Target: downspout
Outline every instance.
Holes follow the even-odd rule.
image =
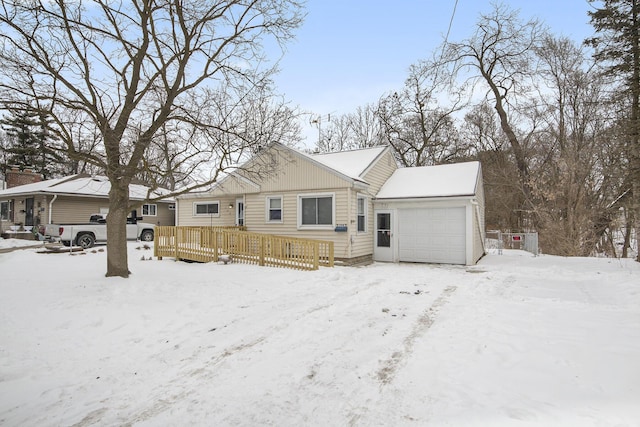
[[[479,232],[480,232],[480,240],[482,244],[483,253],[485,253],[486,255],[485,238],[486,234],[483,225],[480,220],[481,214],[479,204],[477,200],[472,198],[471,203],[471,204],[475,206],[475,213],[474,217],[475,217]]]
[[[48,224],[52,224],[52,208],[53,204],[56,200],[58,195],[56,194],[55,194],[49,204],[48,219]]]

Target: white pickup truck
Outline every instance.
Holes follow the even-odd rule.
[[[85,249],[94,246],[95,243],[102,243],[107,241],[107,237],[106,214],[95,214],[90,217],[89,223],[77,224],[49,224],[40,229],[40,233],[44,235],[46,240],[62,242],[65,246],[70,246],[72,243]],[[127,240],[154,241],[154,224],[139,222],[136,216],[127,218],[126,230]]]

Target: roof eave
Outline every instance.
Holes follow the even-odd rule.
[[[473,194],[452,195],[444,196],[421,196],[399,197],[385,197],[381,198],[377,197],[372,201],[376,202],[399,201],[406,201],[410,202],[421,201],[431,201],[446,200],[448,201],[456,199],[464,199],[475,198],[477,194],[473,193]]]

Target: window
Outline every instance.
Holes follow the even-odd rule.
[[[6,221],[10,220],[9,219],[9,201],[2,201],[4,202],[0,202],[0,219]]]
[[[283,201],[282,196],[271,196],[266,198],[266,210],[267,208],[266,216],[267,222],[282,222],[283,216],[282,207],[283,209]]]
[[[377,213],[377,247],[391,247],[391,213]]]
[[[157,216],[157,205],[155,204],[143,204],[142,207],[142,215],[145,216]]]
[[[317,228],[332,228],[334,220],[333,216],[334,208],[334,194],[321,194],[319,195],[299,196],[299,226],[320,226]]]
[[[357,232],[365,232],[366,228],[367,208],[366,199],[364,196],[358,195],[357,198]]]
[[[219,202],[198,202],[194,203],[194,216],[219,216]]]

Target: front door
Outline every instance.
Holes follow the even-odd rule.
[[[243,226],[244,224],[244,199],[240,198],[236,200],[236,225],[239,226]]]
[[[27,226],[34,226],[34,198],[28,198],[26,199],[25,200],[25,221],[24,225]]]
[[[393,252],[392,211],[375,211],[375,225],[374,248],[374,259],[377,261],[385,261],[389,262],[393,261]]]

